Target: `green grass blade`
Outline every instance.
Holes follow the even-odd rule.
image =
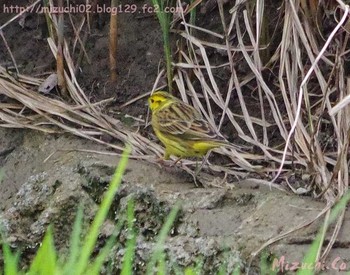
[[[50,38],[54,39],[52,22],[50,17],[46,11],[45,13],[44,13],[47,25],[48,33]],[[43,0],[43,7],[48,10],[50,10],[50,7],[49,0]]]
[[[176,275],[183,275],[184,273],[183,271],[179,266],[177,262],[171,262],[171,269],[170,273]]]
[[[233,275],[240,275],[241,274],[240,269],[240,268],[238,265],[233,272]]]
[[[153,274],[153,270],[157,262],[162,256],[162,255],[164,248],[164,244],[167,236],[174,222],[178,212],[180,208],[180,204],[178,202],[171,211],[169,215],[168,216],[167,220],[160,231],[159,235],[158,236],[158,240],[155,246],[153,253],[149,262],[147,266],[147,270],[146,274],[151,275],[149,274]]]
[[[91,275],[100,274],[100,273],[102,266],[106,259],[116,242],[116,240],[120,233],[125,220],[126,219],[123,218],[119,219],[117,225],[116,225],[113,233],[106,243],[104,247],[102,248],[92,264],[90,265],[88,270],[86,274]],[[109,273],[107,272],[107,274],[111,274]]]
[[[168,13],[164,11],[165,6],[170,6],[171,2],[170,1],[158,0],[152,0],[152,3],[154,7],[158,7],[156,10],[157,17],[159,21],[161,28],[163,39],[163,44],[166,63],[167,73],[168,88],[169,92],[172,92],[172,68],[171,64],[172,60],[171,54],[170,37],[169,39],[170,27],[170,19],[171,13]]]
[[[7,275],[20,274],[18,271],[19,253],[20,252],[16,252],[15,254],[12,253],[10,248],[8,244],[7,243],[3,243],[3,248],[4,266],[4,275]]]
[[[125,170],[128,162],[128,157],[131,150],[130,146],[127,146],[122,155],[121,159],[107,191],[103,199],[95,217],[84,241],[84,245],[82,248],[81,254],[76,268],[76,274],[83,274],[89,262],[89,259],[93,250],[98,237],[100,228],[104,221],[107,215],[114,198],[122,179]]]
[[[163,250],[160,254],[158,261],[157,270],[157,274],[160,275],[165,275],[167,274],[166,270],[168,269],[166,269],[166,265],[165,258],[166,256]]]
[[[16,253],[12,253],[10,248],[8,244],[4,241],[3,231],[1,230],[4,228],[0,228],[0,234],[3,252],[4,270],[4,275],[20,274],[18,271],[18,265],[20,254],[18,251]],[[2,182],[2,180],[4,176],[4,172],[3,169],[0,169],[0,185]]]
[[[194,269],[195,268],[190,267],[186,267],[188,268],[185,268],[184,274],[187,275],[196,275],[197,274]]]
[[[275,275],[277,274],[277,270],[274,270],[272,267],[271,263],[269,261],[269,254],[265,249],[262,253],[260,260],[260,274],[266,275],[268,274]]]
[[[36,255],[30,267],[29,273],[27,274],[32,275],[40,275],[55,274],[57,273],[59,269],[57,265],[56,249],[55,248],[53,238],[52,228],[53,227],[49,226],[41,246],[38,250]]]
[[[321,242],[321,237],[322,231],[319,231],[315,239],[311,245],[302,262],[306,266],[312,265],[316,263],[317,252]],[[342,210],[344,210],[350,199],[350,192],[349,190],[333,208],[331,212],[328,225],[334,222],[339,215]],[[300,269],[297,274],[300,275],[309,275],[314,274],[314,270],[310,269]]]
[[[190,19],[189,21],[191,25],[195,25],[196,17],[196,15],[197,7],[193,8],[190,12]],[[190,28],[190,32],[192,35],[193,28]],[[191,4],[194,4],[192,3],[196,0],[191,0]]]
[[[79,206],[75,220],[73,227],[73,229],[70,241],[70,251],[67,264],[65,266],[64,270],[64,274],[70,274],[74,273],[75,266],[74,268],[74,266],[77,261],[80,251],[80,238],[82,226],[83,216],[83,207],[84,206],[80,205]]]
[[[105,245],[100,251],[98,255],[95,259],[94,261],[89,267],[85,274],[88,275],[96,275],[100,274],[101,269],[103,264],[114,245],[117,237],[113,236],[111,237],[110,237]]]
[[[126,246],[126,252],[123,258],[123,263],[122,268],[121,275],[127,275],[132,274],[133,261],[135,252],[136,244],[136,235],[134,229],[134,219],[135,221],[134,212],[134,202],[132,199],[128,201],[127,215],[128,229],[129,234],[128,239]]]

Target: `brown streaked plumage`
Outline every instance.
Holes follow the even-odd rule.
[[[164,159],[169,159],[170,155],[174,155],[181,158],[184,157],[200,157],[206,154],[210,150],[222,146],[229,145],[229,143],[219,136],[216,133],[207,121],[203,119],[202,115],[196,109],[166,92],[158,91],[151,95],[148,100],[152,114],[152,119],[151,123],[156,134],[165,147],[165,152]]]

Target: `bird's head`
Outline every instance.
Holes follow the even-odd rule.
[[[151,110],[152,111],[158,110],[161,107],[167,102],[170,100],[173,100],[174,98],[172,95],[167,92],[163,91],[155,91],[148,99],[148,103]]]

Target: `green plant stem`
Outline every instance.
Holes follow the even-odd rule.
[[[114,198],[122,179],[123,174],[126,169],[128,161],[128,157],[131,150],[130,146],[127,146],[122,155],[122,157],[108,189],[103,199],[96,215],[84,241],[84,245],[82,248],[81,254],[77,265],[76,274],[83,274],[85,270],[83,269],[86,267],[94,247],[99,234],[99,230],[105,219],[107,215]]]
[[[162,256],[164,249],[164,244],[170,230],[174,222],[178,212],[180,208],[180,203],[178,202],[171,211],[169,215],[168,216],[167,220],[161,229],[159,234],[157,243],[156,243],[150,260],[147,266],[147,270],[146,274],[151,275],[149,274],[153,274],[153,270],[157,262],[157,261],[162,260]]]
[[[158,7],[157,10],[157,17],[159,21],[161,27],[163,38],[164,53],[165,55],[166,65],[167,75],[168,89],[171,94],[172,91],[172,68],[171,64],[172,60],[171,53],[170,40],[169,36],[170,30],[170,13],[165,12],[165,5],[170,5],[169,1],[159,0],[152,0],[154,7]]]

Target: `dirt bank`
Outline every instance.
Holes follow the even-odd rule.
[[[182,201],[181,213],[167,242],[168,258],[182,266],[194,264],[199,257],[203,257],[206,274],[213,272],[226,259],[232,268],[240,264],[245,270],[252,254],[267,240],[313,218],[325,206],[322,202],[273,190],[247,181],[236,183],[232,190],[216,188],[196,188],[191,177],[173,168],[161,169],[156,165],[152,165],[142,161],[130,160],[123,182],[112,207],[115,212],[102,230],[101,241],[109,236],[111,225],[115,224],[121,209],[125,208],[127,199],[133,197],[136,202],[136,225],[140,234],[137,245],[137,270],[142,270],[154,243],[154,239],[170,210],[176,201]],[[118,162],[119,157],[80,152],[76,149],[106,150],[88,141],[70,136],[45,135],[34,131],[0,129],[1,151],[1,162],[5,175],[1,185],[0,204],[2,211],[0,220],[11,246],[23,249],[22,264],[27,263],[38,246],[48,225],[52,223],[54,227],[56,247],[62,252],[66,251],[72,224],[79,201],[84,203],[86,221],[92,218],[102,195]],[[302,261],[303,255],[314,238],[316,229],[322,224],[317,224],[306,228],[268,248],[271,260],[285,256],[285,262]],[[350,240],[347,234],[350,225],[347,221],[342,229],[343,231],[330,256],[331,261],[339,257],[346,262],[350,260],[348,247]],[[118,249],[111,257],[114,270],[118,268],[122,252]],[[256,261],[251,272],[255,273]]]

